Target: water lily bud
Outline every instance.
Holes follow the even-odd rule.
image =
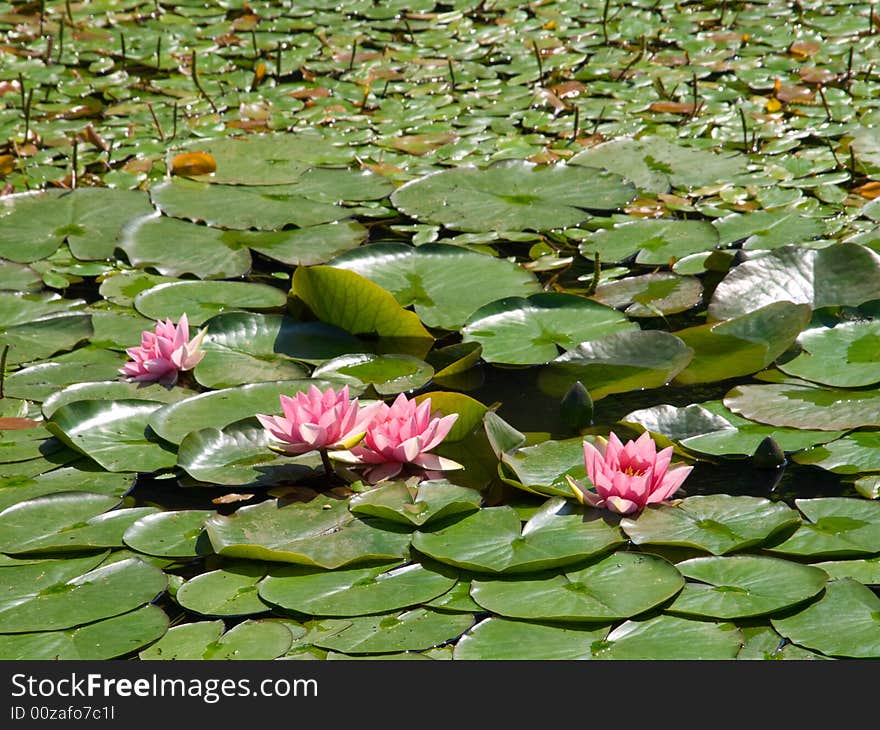
[[[560,407],[560,416],[565,425],[577,431],[593,423],[594,405],[589,392],[580,381],[576,381],[561,400]]]
[[[775,469],[783,466],[786,462],[785,454],[777,442],[772,437],[766,436],[757,448],[753,456],[753,463],[759,468]]]

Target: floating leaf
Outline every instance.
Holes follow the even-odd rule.
[[[403,482],[391,482],[355,495],[350,500],[350,510],[357,515],[371,516],[407,525],[420,526],[448,517],[478,510],[482,500],[480,493],[473,489],[452,484],[442,480],[423,480],[414,487],[410,487]]]
[[[563,625],[490,617],[475,625],[456,642],[453,657],[457,660],[581,660],[591,658],[591,646],[605,637],[608,629],[584,627],[575,624]]]
[[[728,660],[736,658],[743,642],[743,635],[737,627],[729,623],[720,624],[711,622],[686,619],[667,615],[661,615],[648,619],[627,621],[613,629],[604,640],[593,645],[593,659],[634,660]]]
[[[266,613],[272,608],[261,600],[258,594],[258,584],[270,567],[267,563],[236,561],[226,565],[219,569],[203,572],[189,579],[179,588],[175,597],[177,601],[183,608],[203,615],[214,616],[242,616]]]
[[[200,621],[182,624],[173,627],[157,642],[139,653],[138,658],[142,660],[269,660],[278,658],[290,649],[293,637],[290,627],[292,622],[269,620],[245,620],[225,633],[223,621]]]
[[[366,385],[371,385],[378,395],[388,395],[417,390],[431,381],[434,370],[427,362],[411,356],[390,354],[382,355],[364,353],[344,355],[327,361],[313,371],[313,376],[334,379]]]
[[[133,302],[136,310],[145,316],[157,320],[171,319],[176,322],[184,313],[192,327],[202,326],[207,319],[226,311],[247,309],[259,311],[282,310],[287,302],[286,292],[278,288],[264,284],[230,281],[182,281],[156,285],[136,295]]]
[[[718,233],[711,224],[703,221],[650,219],[641,219],[616,224],[611,228],[601,229],[593,234],[579,245],[580,253],[591,260],[598,253],[601,262],[618,262],[635,255],[635,263],[647,265],[670,265],[674,261],[695,253],[712,250],[718,245]]]
[[[863,557],[880,552],[880,504],[859,498],[837,497],[822,497],[810,499],[795,499],[796,506],[808,519],[790,537],[767,548],[774,553],[815,558],[836,557]]]
[[[870,385],[880,382],[880,322],[865,321],[861,322],[844,322],[831,327],[812,328],[802,332],[798,339],[801,352],[794,358],[778,364],[779,369],[792,376],[834,387],[858,387]]]
[[[566,477],[570,476],[578,481],[586,478],[584,461],[583,438],[576,438],[557,440],[552,439],[530,446],[506,450],[499,457],[505,468],[502,472],[502,477],[506,483],[540,495],[568,497],[573,496]]]
[[[682,312],[697,306],[701,302],[703,289],[699,278],[688,276],[683,276],[669,272],[660,272],[637,276],[633,276],[599,285],[591,298],[610,307],[621,309],[630,317],[655,317]]]
[[[123,542],[133,549],[145,554],[163,557],[184,558],[192,558],[210,554],[212,551],[203,527],[206,519],[215,513],[209,510],[174,510],[151,514],[140,518],[128,527],[123,535]]]

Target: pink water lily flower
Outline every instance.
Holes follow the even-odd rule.
[[[280,400],[283,416],[257,414],[257,418],[267,431],[280,442],[278,449],[291,454],[300,454],[315,450],[349,448],[358,442],[363,437],[367,424],[378,409],[379,403],[359,408],[358,398],[350,399],[348,386],[344,386],[337,394],[332,387],[323,392],[312,384],[306,392],[298,392],[292,397],[281,395]]]
[[[177,380],[179,372],[193,369],[204,356],[201,345],[208,328],[203,328],[191,340],[187,316],[184,312],[176,326],[171,319],[156,323],[155,331],[146,331],[142,333],[140,346],[127,349],[126,353],[133,359],[123,366],[119,372],[131,380],[141,382],[157,382],[167,385],[173,385]]]
[[[585,488],[572,478],[567,477],[570,487],[580,502],[598,508],[605,508],[623,515],[631,514],[642,510],[646,505],[663,502],[671,497],[679,488],[693,467],[689,466],[677,466],[669,469],[673,449],[672,445],[657,453],[656,444],[646,430],[636,441],[630,440],[624,445],[614,433],[610,433],[608,440],[596,438],[597,447],[585,441],[583,445],[586,471],[595,488],[595,493]]]
[[[372,484],[398,476],[408,464],[427,471],[427,477],[435,476],[430,472],[461,468],[456,462],[428,452],[444,440],[457,419],[458,413],[441,417],[431,412],[431,398],[426,398],[420,403],[409,399],[401,392],[390,406],[381,402],[367,428],[364,439],[361,444],[347,452],[331,454],[336,458],[353,463],[370,465],[363,477]]]

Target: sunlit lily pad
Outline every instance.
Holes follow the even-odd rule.
[[[784,384],[746,385],[734,386],[724,398],[724,406],[748,419],[775,426],[833,431],[876,426],[880,426],[880,390],[837,389]]]
[[[831,560],[812,563],[815,567],[820,568],[833,578],[850,578],[866,585],[880,585],[880,557],[875,558]]]
[[[163,557],[190,558],[211,554],[212,550],[203,527],[205,520],[215,513],[210,510],[172,510],[147,515],[139,519],[128,527],[123,535],[123,542],[131,548],[142,553]]]
[[[82,491],[115,497],[119,501],[132,487],[137,475],[130,473],[106,472],[89,460],[79,459],[93,467],[91,471],[78,468],[74,466],[56,466],[52,470],[18,480],[7,478],[0,488],[0,511],[16,503],[54,493],[69,491]]]
[[[525,298],[519,297],[505,298],[486,305],[475,312],[461,330],[464,342],[475,341],[482,345],[482,356],[487,362],[513,364],[540,364],[549,362],[560,355],[560,350],[572,349],[583,342],[597,339],[618,332],[637,329],[636,325],[614,309],[574,295],[559,293],[540,293]]]
[[[709,303],[708,316],[716,320],[726,320],[741,316],[775,302],[784,301],[808,305],[813,309],[838,305],[854,306],[880,298],[880,254],[856,243],[841,243],[821,249],[810,249],[797,246],[785,246],[771,251],[765,255],[758,255],[736,266],[716,287]]]
[[[427,244],[417,247],[394,243],[382,243],[362,247],[334,259],[328,265],[354,271],[392,293],[403,307],[412,305],[425,325],[456,330],[479,308],[495,300],[513,296],[525,296],[541,290],[535,277],[512,262],[472,251],[463,247],[444,244]]]
[[[215,552],[229,557],[297,563],[331,569],[360,562],[405,558],[411,539],[409,530],[393,524],[358,518],[349,511],[347,501],[318,497],[309,502],[284,504],[275,500],[268,500],[255,505],[243,507],[230,516],[215,516],[205,523]]]
[[[772,619],[772,625],[780,634],[795,643],[830,656],[853,658],[880,658],[880,599],[868,588],[849,577],[828,582],[823,598],[790,617]]]
[[[125,356],[105,350],[86,348],[80,348],[46,362],[41,362],[18,370],[6,378],[5,391],[8,396],[36,401],[44,401],[54,396],[67,386],[80,385],[89,381],[104,381],[111,380],[119,376],[119,370],[126,360]]]
[[[293,637],[290,628],[290,623],[271,620],[245,620],[224,633],[224,622],[217,621],[198,621],[174,626],[158,641],[139,653],[138,658],[142,660],[269,660],[279,657],[289,650]]]
[[[552,439],[530,446],[512,449],[502,454],[500,458],[503,466],[502,477],[507,483],[533,493],[548,496],[572,497],[572,493],[565,476],[580,480],[585,477],[583,437],[558,440]]]
[[[620,526],[629,538],[637,545],[650,544],[691,546],[719,556],[766,542],[778,532],[800,526],[801,520],[797,512],[784,504],[757,497],[716,494],[687,497],[675,506],[661,505],[648,507],[635,518],[627,517],[621,519]]]
[[[112,401],[75,401],[59,408],[54,412],[52,420],[47,423],[47,428],[66,444],[94,460],[109,471],[127,471],[152,472],[173,466],[176,461],[176,454],[149,430],[149,419],[152,413],[164,404],[159,402],[123,399]]]
[[[454,660],[582,660],[591,658],[591,646],[605,637],[608,628],[603,627],[598,629],[575,624],[562,625],[529,621],[522,621],[492,616],[474,626],[457,641],[454,650]]]
[[[408,355],[360,353],[341,356],[325,362],[313,371],[313,377],[332,378],[356,384],[371,385],[378,394],[383,395],[395,394],[419,389],[429,383],[434,373],[434,368],[422,360]]]
[[[243,231],[235,238],[249,247],[252,251],[279,262],[292,266],[307,266],[325,263],[342,252],[355,248],[368,238],[369,230],[359,222],[352,220],[343,220],[299,229],[287,229],[275,232]]]
[[[814,328],[802,332],[797,341],[802,351],[794,358],[778,364],[779,369],[792,376],[834,387],[858,387],[870,385],[880,382],[880,323],[871,321],[841,323],[829,328],[824,327]]]
[[[183,281],[161,284],[150,288],[136,295],[133,303],[136,310],[145,316],[157,320],[170,318],[176,322],[185,313],[191,326],[201,326],[206,320],[225,311],[233,310],[280,311],[285,307],[287,300],[286,291],[269,285],[234,281]]]
[[[544,621],[579,621],[610,622],[637,615],[663,603],[677,594],[684,585],[684,579],[676,568],[663,559],[652,555],[618,551],[586,567],[550,577],[527,577],[472,581],[471,594],[476,602],[492,613],[508,617]]]
[[[838,557],[863,557],[880,553],[880,503],[858,498],[840,497],[820,497],[795,500],[796,506],[807,518],[789,538],[766,548],[774,553],[815,558]]]
[[[739,660],[825,660],[829,658],[789,642],[768,625],[761,625],[755,626],[745,625],[740,628],[744,639],[743,645],[736,657]]]
[[[341,569],[329,571],[293,566],[276,570],[259,584],[259,595],[264,601],[298,613],[315,616],[360,616],[385,612],[417,605],[435,598],[452,588],[457,580],[457,573],[446,566],[411,563],[404,565]]]
[[[196,392],[180,384],[170,388],[157,383],[141,383],[122,380],[98,380],[91,382],[77,382],[57,390],[44,400],[41,408],[44,418],[51,419],[57,410],[63,406],[78,401],[96,401],[142,400],[163,403],[173,403],[196,395]],[[44,373],[47,380],[63,372],[56,367],[47,367]],[[74,366],[75,361],[70,361],[69,365]]]
[[[236,561],[215,570],[203,572],[187,580],[177,591],[175,599],[184,608],[202,615],[215,616],[242,616],[267,613],[271,607],[261,600],[258,594],[258,584],[270,567],[267,563]]]
[[[416,532],[413,537],[413,547],[438,561],[477,572],[512,573],[535,571],[571,564],[608,550],[623,543],[620,531],[593,511],[587,513],[562,498],[552,499],[523,526],[514,508],[506,506],[484,508],[449,524],[426,531]]]
[[[703,288],[699,279],[691,276],[683,276],[669,272],[659,272],[637,276],[633,276],[599,285],[592,297],[601,303],[622,310],[630,317],[656,317],[686,311],[701,303]]]
[[[315,622],[318,630],[313,640],[316,646],[349,654],[374,654],[428,649],[456,639],[474,624],[474,615],[463,613],[448,613],[422,608],[416,608],[399,613],[392,612],[375,615],[342,619],[325,619]]]
[[[65,352],[84,342],[93,335],[93,331],[90,314],[70,313],[37,319],[33,321],[10,326],[0,326],[0,349],[9,347],[6,361],[9,366],[43,360],[61,352]]]
[[[294,483],[314,473],[314,469],[322,462],[316,451],[294,457],[274,451],[269,446],[275,442],[255,418],[247,418],[232,423],[221,429],[210,427],[191,431],[181,440],[176,464],[193,478],[206,484],[227,485],[249,488],[263,487],[283,483]]]
[[[777,613],[815,596],[822,590],[829,577],[822,569],[776,558],[747,555],[696,558],[677,563],[676,568],[689,580],[682,591],[666,609],[671,613],[722,619],[733,619]]]
[[[842,437],[796,454],[792,457],[796,463],[816,466],[839,474],[856,474],[864,472],[880,472],[880,456],[877,451],[880,447],[880,432],[858,430],[849,433]]]
[[[611,394],[663,386],[668,383],[690,363],[694,351],[675,335],[659,330],[631,330],[612,334],[583,343],[552,360],[540,373],[538,383],[544,392],[561,398],[575,381],[580,381],[588,390],[593,400],[599,400]]]
[[[124,533],[129,526],[142,517],[157,512],[156,507],[135,507],[123,509],[112,509],[120,503],[115,496],[81,491],[68,491],[49,494],[19,502],[0,512],[0,551],[9,554],[54,551],[71,551],[110,547],[122,547]]]
[[[635,188],[619,175],[563,165],[537,166],[523,160],[503,160],[483,169],[466,165],[429,174],[407,183],[392,194],[391,201],[398,210],[420,221],[440,224],[457,231],[494,231],[546,230],[576,225],[590,217],[587,210],[611,210],[622,207],[635,196]]]
[[[132,653],[158,639],[168,630],[169,618],[158,606],[148,604],[132,611],[65,630],[10,634],[0,635],[0,660],[81,660],[90,661],[114,659]]]
[[[736,658],[743,642],[743,635],[733,623],[716,623],[699,620],[693,620],[667,615],[661,615],[648,619],[627,621],[616,627],[601,641],[593,645],[593,658],[616,660],[646,660],[650,659],[665,660],[727,660]]]
[[[712,221],[718,232],[720,245],[741,243],[743,249],[772,249],[791,244],[802,245],[811,240],[821,237],[825,232],[825,226],[820,218],[807,216],[792,210],[782,209],[778,210],[759,210],[746,213],[733,213]]]
[[[61,577],[40,587],[40,583],[29,579],[23,583],[17,582],[33,572],[21,568],[3,568],[3,576],[10,581],[10,589],[0,607],[0,633],[20,633],[66,629],[124,613],[151,601],[166,588],[167,578],[161,570],[137,558],[129,558],[114,562],[68,577]],[[20,571],[18,576],[10,575],[9,571]]]
[[[478,510],[483,498],[477,490],[452,484],[445,480],[423,480],[413,487],[399,481],[387,483],[353,496],[350,500],[350,510],[355,514],[375,517],[408,525],[419,526],[448,517]]]
[[[713,249],[718,245],[718,232],[708,222],[672,219],[639,219],[620,223],[611,228],[600,229],[579,245],[579,250],[582,255],[592,260],[597,253],[602,262],[618,262],[635,255],[635,263],[647,265],[670,265],[675,261],[689,255]]]

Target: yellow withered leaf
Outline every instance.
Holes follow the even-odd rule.
[[[209,174],[216,171],[216,161],[210,154],[203,152],[189,152],[180,154],[173,158],[172,165],[171,174],[176,175],[193,176]]]

